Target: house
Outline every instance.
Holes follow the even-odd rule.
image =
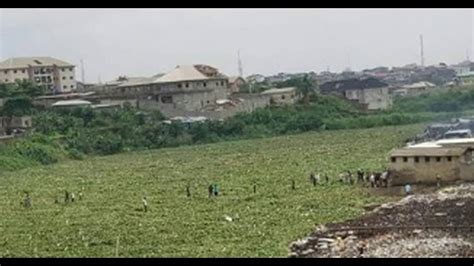
[[[377,110],[389,108],[392,104],[392,99],[389,92],[389,85],[373,77],[367,78],[355,78],[339,80],[327,82],[321,85],[320,89],[323,94],[335,94],[345,98],[346,99],[359,104],[366,110]]]
[[[1,117],[0,115],[0,136],[3,135],[10,135],[12,134],[16,131],[24,131],[31,128],[32,126],[32,117],[30,116],[7,116]]]
[[[396,95],[403,96],[415,96],[431,91],[434,87],[435,89],[436,85],[432,83],[425,81],[420,81],[422,82],[418,82],[402,86],[401,88],[393,90],[392,94]]]
[[[473,148],[469,147],[444,147],[440,145],[430,147],[408,147],[392,151],[390,155],[390,169],[392,173],[391,185],[403,185],[407,183],[436,183],[437,174],[441,177],[442,181],[446,181],[450,182],[460,180],[474,180]]]
[[[41,86],[45,86],[50,92],[68,92],[76,90],[77,85],[75,77],[75,67],[74,65],[61,60],[50,57],[16,57],[0,62],[0,83],[12,83],[18,80],[29,80]]]
[[[205,65],[184,65],[177,67],[171,71],[163,75],[154,76],[149,78],[143,78],[132,80],[129,79],[125,82],[121,82],[108,90],[107,94],[113,97],[132,98],[138,100],[137,104],[140,109],[149,110],[159,110],[167,117],[180,116],[197,115],[196,112],[200,112],[206,108],[206,106],[214,104],[218,99],[227,99],[229,94],[228,83],[228,77],[218,72],[216,68]]]
[[[260,83],[265,81],[265,76],[264,76],[260,74],[255,74],[251,75],[247,77],[247,81],[250,83]]]
[[[241,77],[237,76],[232,76],[228,78],[228,81],[230,93],[237,93],[241,90],[239,89],[246,84],[246,80]]]
[[[280,105],[289,104],[293,104],[297,101],[298,97],[296,87],[289,87],[285,88],[274,88],[261,92],[261,95],[269,96],[270,98],[270,103],[273,104]]]
[[[454,70],[456,75],[459,75],[467,73],[474,71],[474,62],[472,62],[468,60],[467,60],[457,64],[453,65],[449,67],[450,69]]]
[[[470,85],[474,84],[474,71],[469,71],[471,72],[466,72],[459,74],[456,75],[456,78],[459,83],[463,85]]]

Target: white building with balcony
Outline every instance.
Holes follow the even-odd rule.
[[[0,62],[0,83],[13,83],[17,80],[30,80],[37,84],[45,87],[52,92],[70,92],[77,89],[77,84],[75,76],[75,65],[50,57],[18,57],[16,58],[11,58],[4,61]]]

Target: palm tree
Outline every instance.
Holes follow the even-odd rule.
[[[305,74],[303,77],[298,80],[297,85],[297,91],[299,94],[303,96],[303,101],[306,106],[309,102],[309,96],[313,93],[314,93],[317,87],[317,82],[313,79],[309,78],[308,74]]]

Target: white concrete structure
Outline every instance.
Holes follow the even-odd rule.
[[[75,65],[50,57],[18,57],[16,58],[11,58],[4,61],[0,62],[0,83],[13,83],[17,80],[30,80],[39,85],[45,86],[48,90],[58,92],[70,92],[76,90],[77,84],[75,77]]]

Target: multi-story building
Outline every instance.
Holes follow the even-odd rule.
[[[320,86],[321,92],[324,94],[335,94],[355,103],[357,103],[366,110],[377,110],[389,108],[392,104],[392,99],[389,92],[389,85],[375,78],[353,78],[327,82]]]
[[[39,85],[45,87],[52,92],[68,92],[76,90],[75,67],[74,65],[51,57],[19,57],[15,58],[11,58],[4,61],[0,62],[0,83],[12,83],[16,80],[30,80]]]

